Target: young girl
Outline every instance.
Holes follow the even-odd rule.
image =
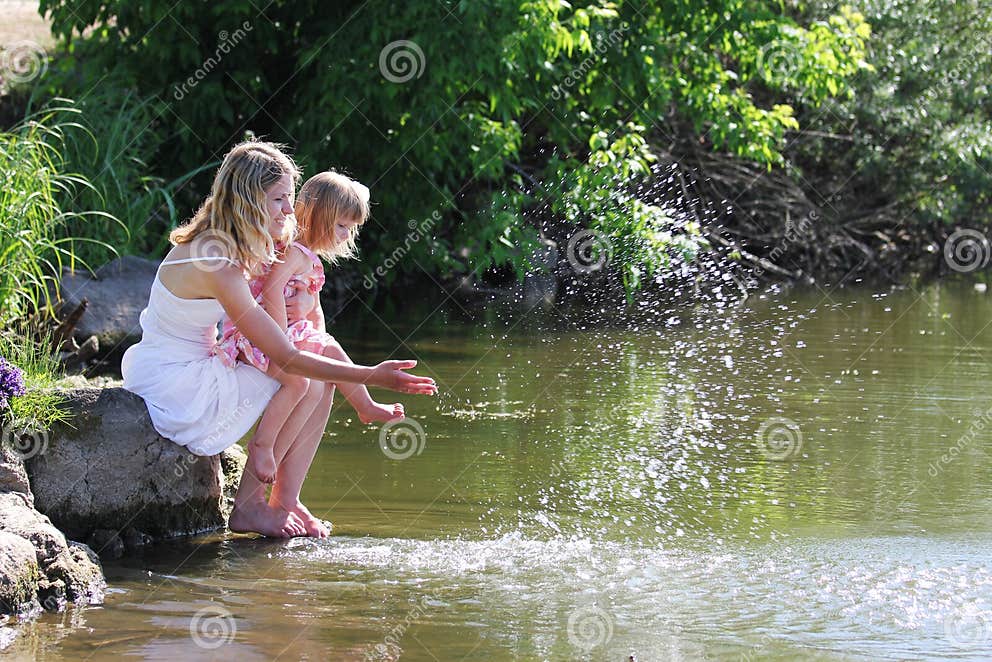
[[[211,193],[189,224],[170,234],[173,246],[154,278],[147,308],[141,312],[142,340],[126,351],[121,363],[125,388],[143,397],[157,432],[199,455],[215,455],[237,441],[253,426],[280,383],[245,362],[229,368],[214,352],[218,324],[225,313],[257,348],[282,372],[304,378],[305,393],[275,438],[274,451],[276,466],[272,504],[265,501],[265,486],[248,470],[243,475],[229,523],[231,530],[281,537],[327,533],[299,501],[300,489],[326,425],[335,383],[366,384],[412,394],[437,394],[433,380],[403,372],[415,366],[416,361],[386,361],[370,368],[294,348],[279,325],[256,303],[246,278],[275,260],[275,239],[284,237],[299,173],[294,163],[273,144],[249,141],[236,146],[227,154],[214,179]],[[304,292],[293,298],[305,301],[309,294]]]
[[[319,303],[303,318],[292,320],[288,319],[286,304],[300,289],[316,295],[324,285],[325,277],[319,255],[333,264],[339,259],[354,257],[358,227],[367,220],[369,213],[369,193],[367,187],[338,173],[325,171],[309,179],[301,189],[295,209],[296,226],[288,229],[287,236],[295,235],[299,241],[276,245],[280,260],[264,270],[260,277],[251,280],[249,286],[256,299],[286,332],[288,339],[298,348],[346,362],[351,360],[337,341],[325,331],[323,316]],[[278,380],[282,386],[272,399],[249,445],[253,462],[248,468],[264,483],[274,482],[276,470],[274,452],[275,437],[301,398],[305,387],[299,378],[271,367],[268,358],[229,320],[225,320],[221,341],[213,349],[231,368],[239,361],[246,362]],[[342,383],[336,385],[364,423],[397,420],[404,417],[403,405],[398,403],[385,405],[375,402],[364,385]]]

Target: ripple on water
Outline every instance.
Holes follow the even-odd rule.
[[[297,539],[279,553],[287,564],[346,575],[353,581],[376,582],[385,574],[445,603],[459,603],[458,620],[489,621],[499,614],[575,610],[585,603],[601,606],[620,640],[637,650],[646,650],[651,637],[673,632],[684,638],[756,646],[795,645],[800,650],[826,650],[873,657],[934,656],[953,658],[975,656],[992,646],[992,573],[987,554],[990,541],[907,537],[825,540],[799,544],[773,543],[741,551],[725,546],[713,550],[693,551],[639,547],[626,543],[557,538],[539,541],[514,532],[491,540],[421,540],[336,537],[321,541]]]

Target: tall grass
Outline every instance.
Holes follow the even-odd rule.
[[[80,189],[66,204],[66,210],[84,213],[88,210],[101,209],[110,215],[101,220],[85,217],[71,218],[64,226],[65,236],[95,237],[115,247],[119,253],[158,257],[167,250],[169,231],[185,219],[177,209],[176,193],[193,176],[217,164],[210,163],[169,182],[156,175],[146,160],[156,154],[163,142],[158,128],[160,115],[164,110],[157,101],[138,97],[124,86],[108,80],[75,104],[82,113],[78,122],[88,130],[66,135],[64,158],[66,168],[84,176],[91,185]],[[76,255],[96,266],[115,256],[100,245],[93,243],[75,248]]]
[[[89,236],[73,236],[66,232],[70,224],[84,226],[90,218],[119,224],[112,215],[100,210],[66,211],[62,201],[72,198],[80,189],[93,189],[87,179],[79,174],[65,171],[62,153],[68,133],[87,130],[77,122],[79,111],[66,99],[55,99],[45,108],[32,114],[9,131],[0,133],[0,322],[6,329],[12,319],[21,319],[51,306],[63,267],[77,268],[87,266],[80,256],[80,250],[88,245],[98,246],[101,250],[113,252],[114,248],[106,242]]]

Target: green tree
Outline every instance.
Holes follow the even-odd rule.
[[[782,165],[784,136],[799,127],[788,99],[798,96],[811,105],[846,93],[850,78],[863,68],[869,29],[862,16],[843,7],[838,13],[802,25],[778,3],[739,0],[658,2],[480,0],[475,2],[319,3],[309,0],[275,0],[260,10],[248,0],[230,0],[212,4],[141,1],[41,0],[66,48],[84,63],[87,81],[112,71],[157,100],[156,119],[167,138],[151,161],[173,176],[213,160],[247,129],[294,145],[307,171],[340,166],[371,185],[377,204],[363,243],[366,268],[375,268],[409,232],[409,221],[442,217],[429,238],[411,243],[399,271],[474,272],[505,268],[521,276],[530,268],[529,256],[542,237],[564,242],[580,227],[590,228],[612,244],[625,283],[633,288],[674,260],[693,255],[705,242],[696,223],[675,217],[643,193],[659,151],[655,146],[687,125],[713,148],[771,168]]]

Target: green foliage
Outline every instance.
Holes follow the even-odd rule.
[[[158,95],[154,110],[165,136],[155,160],[174,175],[216,159],[246,129],[294,145],[308,173],[329,167],[344,168],[371,186],[377,205],[363,240],[366,268],[373,269],[403,240],[409,221],[444,215],[431,240],[415,242],[401,269],[482,271],[507,265],[520,276],[531,268],[529,256],[541,237],[565,240],[578,227],[590,227],[618,241],[616,260],[631,287],[679,253],[691,254],[700,247],[697,228],[674,224],[664,210],[639,197],[663,137],[687,121],[716,148],[772,166],[781,163],[784,135],[798,126],[787,94],[813,104],[846,92],[850,77],[865,68],[864,49],[869,30],[860,14],[846,10],[803,27],[774,3],[737,0],[662,2],[532,0],[390,3],[318,3],[313,0],[277,0],[259,8],[246,0],[203,3],[42,0],[71,53],[89,68],[88,81],[112,71],[137,88],[139,95]],[[783,53],[789,67],[770,66]],[[85,40],[74,36],[94,25]]]
[[[63,207],[62,201],[73,197],[77,191],[91,186],[84,177],[66,170],[62,154],[67,135],[73,131],[86,131],[75,121],[78,111],[67,100],[61,99],[54,104],[32,115],[8,132],[0,133],[0,321],[5,327],[12,319],[21,318],[50,305],[63,266],[78,268],[86,265],[77,257],[77,249],[88,243],[100,245],[107,250],[113,250],[107,243],[91,238],[79,238],[66,234],[69,223],[83,223],[92,218],[115,222],[113,218],[101,211],[70,212]]]
[[[836,191],[840,200],[834,205],[851,209],[846,215],[855,219],[854,225],[865,231],[911,220],[918,223],[989,224],[992,183],[992,105],[989,101],[989,78],[992,56],[987,44],[992,33],[992,10],[987,3],[936,0],[922,4],[907,0],[859,0],[855,3],[874,27],[868,58],[875,69],[852,80],[853,97],[837,99],[825,110],[807,110],[808,115],[815,116],[824,137],[815,137],[797,151],[796,159],[824,192]],[[831,11],[829,3],[813,3],[809,12],[824,15]]]

